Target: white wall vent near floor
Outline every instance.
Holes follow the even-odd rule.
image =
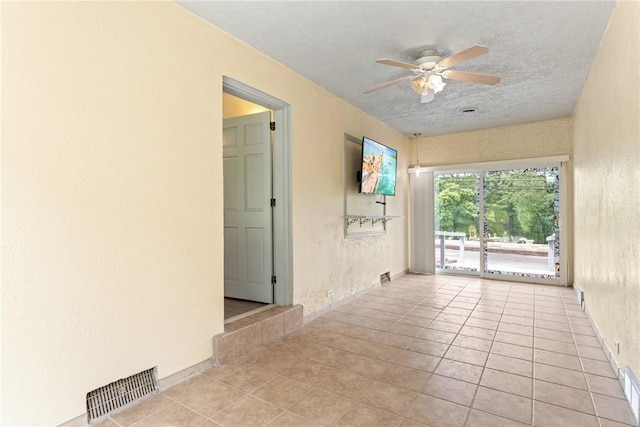
[[[625,376],[625,385],[624,387],[625,395],[628,401],[635,419],[636,423],[640,423],[640,385],[638,381],[629,366],[625,366],[624,370]]]
[[[576,287],[576,291],[578,303],[579,303],[581,307],[583,304],[584,299],[584,295],[583,291],[580,287]]]
[[[101,420],[113,412],[139,400],[144,397],[159,391],[156,376],[156,368],[152,368],[131,376],[127,378],[121,379],[92,391],[87,394],[87,408],[88,422],[91,423]]]

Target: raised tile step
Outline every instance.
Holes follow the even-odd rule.
[[[235,361],[257,347],[267,344],[302,327],[303,323],[303,308],[301,304],[291,306],[275,306],[232,322],[225,324],[225,332],[213,338],[213,359],[215,366],[221,366]]]

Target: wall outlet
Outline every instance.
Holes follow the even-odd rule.
[[[327,293],[328,298],[333,298],[334,294],[334,291],[332,290],[328,290]]]

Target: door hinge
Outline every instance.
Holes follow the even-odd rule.
[[[276,200],[275,198],[271,198],[270,202],[270,206],[273,207],[277,206],[276,205]]]
[[[271,282],[272,286],[274,284],[276,284],[277,280],[276,276],[274,275],[272,275],[271,278]]]
[[[276,123],[277,122],[274,121],[270,122],[270,129],[271,131],[275,131],[276,129]]]

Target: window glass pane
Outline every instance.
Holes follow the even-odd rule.
[[[484,273],[511,275],[526,277],[555,278],[559,277],[559,250],[560,246],[558,222],[559,216],[559,188],[558,167],[493,171],[486,172],[484,176],[484,214],[485,218],[483,230],[486,244],[484,250]]]
[[[457,173],[455,174],[434,174],[435,198],[435,256],[436,268],[472,272],[480,271],[479,212],[478,181],[480,176],[476,173]]]

